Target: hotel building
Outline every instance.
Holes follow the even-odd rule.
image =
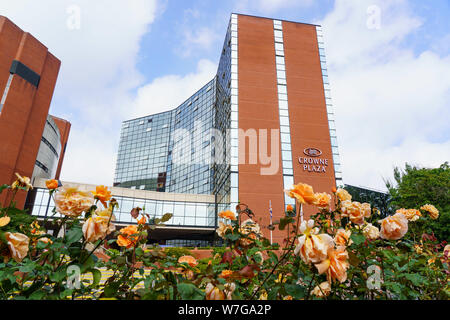
[[[149,240],[169,245],[204,245],[213,243],[218,222],[217,212],[228,209],[235,211],[237,205],[247,205],[255,214],[255,219],[263,228],[264,235],[269,238],[270,210],[274,222],[283,217],[287,205],[295,202],[282,191],[299,182],[311,184],[316,192],[331,192],[332,187],[342,184],[338,147],[321,26],[238,14],[232,14],[229,23],[215,77],[182,103],[171,110],[122,122],[112,194],[118,200],[120,209],[116,218],[118,226],[135,223],[130,214],[132,207],[145,207],[147,213],[159,217],[168,212],[173,214],[173,218],[149,234]],[[42,178],[35,183],[35,201],[28,204],[34,215],[44,218],[51,214],[53,209]],[[272,235],[274,242],[280,243],[286,234],[275,230]],[[314,212],[312,207],[305,207],[302,212],[305,219]],[[78,185],[86,190],[94,190],[96,186]]]
[[[263,226],[270,223],[269,207],[272,207],[273,221],[283,217],[286,205],[295,203],[282,192],[296,183],[303,182],[312,185],[316,191],[329,192],[333,186],[342,185],[342,181],[333,110],[325,56],[322,27],[315,25],[237,14],[232,14],[225,38],[216,76],[196,93],[173,110],[123,122],[118,153],[114,186],[163,192],[214,195],[218,211],[229,208],[233,211],[238,203],[245,204],[256,214],[256,218]],[[273,241],[280,241],[284,235],[274,232]],[[313,213],[312,208],[304,208],[304,218]]]

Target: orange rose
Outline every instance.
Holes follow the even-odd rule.
[[[245,247],[254,242],[252,241],[259,238],[263,236],[262,235],[259,224],[258,224],[251,219],[248,219],[243,222],[242,223],[238,231],[249,238],[241,238],[240,240],[240,244]]]
[[[348,259],[348,254],[344,246],[339,246],[336,248],[330,247],[328,251],[328,257],[324,261],[320,263],[315,265],[318,270],[319,274],[326,273],[328,282],[330,283],[335,280],[337,280],[342,284],[347,278],[347,273],[346,271],[349,266]]]
[[[354,223],[354,224],[361,225],[364,223],[364,219],[365,217],[369,217],[371,213],[370,204],[366,203],[352,202],[349,200],[345,200],[341,202],[341,206],[342,216],[345,217],[349,217],[350,221]]]
[[[379,238],[380,234],[380,232],[378,228],[369,223],[363,228],[363,235],[369,240],[375,240]]]
[[[317,297],[321,298],[322,297],[328,296],[331,292],[331,290],[330,283],[326,281],[324,282],[323,282],[318,286],[317,286],[312,290],[311,294],[313,294]]]
[[[389,240],[397,240],[403,237],[407,233],[408,229],[408,221],[406,217],[401,213],[397,213],[392,216],[389,216],[384,219],[380,220],[381,228],[380,232],[381,238]]]
[[[145,224],[146,223],[146,219],[145,216],[143,216],[136,222],[139,224]]]
[[[225,300],[225,294],[219,288],[215,287],[212,283],[208,283],[205,289],[206,299],[207,300]]]
[[[225,224],[224,223],[219,221],[219,227],[216,231],[218,235],[222,238],[224,238],[225,235],[227,230],[233,230],[233,227],[231,225]]]
[[[315,199],[313,203],[315,205],[320,209],[325,209],[329,208],[331,200],[331,196],[329,194],[325,193],[316,193],[314,196]]]
[[[33,189],[30,178],[25,176],[23,177],[18,174],[18,173],[14,173],[17,177],[16,181],[13,182],[11,186],[11,189],[14,190],[18,190],[19,187],[25,188],[27,192],[28,191],[31,189]]]
[[[434,220],[438,218],[439,217],[439,213],[438,209],[434,206],[430,204],[423,205],[420,209],[425,211],[429,213],[431,218]]]
[[[99,200],[103,205],[106,209],[106,206],[107,208],[106,201],[109,201],[111,198],[111,193],[112,192],[108,191],[108,188],[102,185],[98,186],[96,186],[96,190],[95,191],[91,191],[93,194],[95,199]]]
[[[55,196],[55,202],[56,210],[60,213],[64,215],[72,217],[76,217],[85,211],[86,211],[92,206],[94,199],[91,193],[82,191],[75,187],[65,186],[58,190]]]
[[[294,250],[294,254],[299,254],[302,259],[305,263],[318,263],[322,261],[327,257],[327,253],[328,249],[332,244],[333,240],[328,234],[322,234],[318,235],[318,229],[314,228],[314,223],[315,222],[312,220],[301,222],[300,231],[304,234],[298,238],[298,244]]]
[[[339,200],[342,201],[351,200],[352,198],[352,197],[345,189],[339,188],[338,189],[336,192],[336,194]]]
[[[15,233],[7,232],[6,231],[5,236],[10,253],[13,259],[17,262],[21,262],[25,257],[28,253],[29,247],[29,239],[26,235],[19,233]]]
[[[46,185],[47,189],[52,190],[57,189],[59,184],[58,185],[58,181],[54,179],[50,179],[52,180],[46,180]]]
[[[292,205],[288,204],[286,208],[286,211],[289,212],[294,211],[294,209]]]
[[[334,241],[338,246],[348,246],[352,244],[354,242],[350,239],[351,233],[351,231],[349,230],[345,230],[341,228],[337,231],[337,232],[335,236]]]
[[[396,213],[400,213],[404,215],[409,221],[414,221],[418,220],[421,215],[420,211],[416,209],[406,209],[403,208],[396,210]]]
[[[92,216],[87,219],[84,223],[82,229],[84,237],[87,242],[94,242],[100,239],[104,238],[109,234],[115,230],[115,226],[112,222],[116,220],[110,209],[107,209],[102,211],[98,210],[92,214]]]
[[[450,257],[450,244],[449,244],[445,246],[443,252],[443,256],[445,259],[449,259]]]
[[[236,220],[236,216],[235,215],[232,211],[228,210],[224,211],[223,211],[218,214],[219,217],[222,218],[232,220]]]
[[[2,217],[0,219],[0,227],[2,227],[8,224],[9,224],[10,220],[11,220],[10,217],[6,216]]]
[[[221,275],[220,273],[219,277],[226,279],[230,278],[233,274],[234,272],[231,270],[222,270]]]
[[[119,246],[123,246],[127,248],[130,248],[135,246],[138,240],[138,231],[136,226],[132,225],[130,225],[120,230],[120,234],[117,239],[117,243]]]
[[[194,267],[198,265],[198,263],[196,259],[192,256],[188,255],[183,255],[185,256],[181,256],[178,260],[178,263],[186,263],[192,267]]]
[[[285,192],[289,197],[294,198],[298,201],[303,204],[307,203],[309,204],[313,204],[315,200],[314,192],[312,186],[311,186],[307,184],[299,183],[296,185],[294,185],[292,189],[286,190],[285,191]]]

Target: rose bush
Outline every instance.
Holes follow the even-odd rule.
[[[211,300],[258,299],[281,300],[320,299],[448,299],[450,295],[449,284],[449,245],[424,232],[427,222],[439,222],[439,211],[428,202],[419,208],[400,209],[393,215],[380,220],[379,210],[369,204],[352,201],[350,193],[343,189],[317,193],[310,186],[301,182],[284,192],[297,201],[295,206],[289,205],[281,219],[268,226],[260,225],[257,215],[244,204],[238,204],[235,212],[228,210],[219,213],[219,227],[216,232],[225,244],[223,248],[216,248],[209,258],[198,259],[189,254],[174,255],[156,245],[147,245],[148,236],[156,226],[167,222],[172,216],[169,212],[161,217],[154,217],[143,208],[135,208],[129,213],[135,220],[134,224],[117,229],[114,213],[118,205],[106,186],[98,186],[95,191],[82,190],[72,186],[62,186],[55,180],[48,181],[47,188],[56,205],[53,213],[60,212],[64,218],[40,221],[15,207],[15,194],[32,189],[28,178],[17,175],[18,179],[10,186],[0,186],[0,192],[12,192],[11,204],[0,211],[0,299],[202,299]],[[263,236],[263,229],[275,230],[287,233],[283,243],[273,244]],[[317,213],[302,221],[301,206],[314,206]],[[56,231],[51,235],[45,230],[50,226]],[[111,275],[102,282],[102,273]],[[91,275],[91,281],[82,280],[87,275]],[[110,249],[115,244],[120,250]]]

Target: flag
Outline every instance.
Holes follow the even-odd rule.
[[[270,218],[272,222],[272,211],[271,200],[269,200],[269,206]]]

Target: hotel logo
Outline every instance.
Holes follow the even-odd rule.
[[[303,150],[304,154],[310,157],[317,157],[321,155],[322,155],[322,151],[320,149],[312,147],[310,147]]]
[[[328,165],[328,159],[318,158],[322,155],[322,151],[320,149],[313,147],[307,147],[309,148],[305,148],[303,152],[307,157],[303,157],[299,156],[298,159],[299,164],[303,165],[303,170],[309,172],[325,173],[326,172],[326,168]]]

